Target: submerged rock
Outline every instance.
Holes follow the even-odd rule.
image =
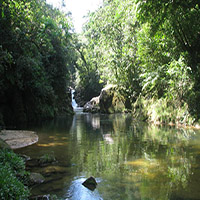
[[[40,166],[39,161],[39,159],[34,159],[30,158],[32,159],[26,161],[26,167],[30,168],[35,167],[39,167]]]
[[[90,177],[83,182],[82,185],[83,185],[87,188],[93,191],[96,189],[97,183],[94,177],[90,176],[92,177]]]
[[[44,182],[45,180],[45,178],[39,173],[31,173],[29,177],[30,183],[30,185],[40,184]]]
[[[52,154],[45,154],[39,158],[39,162],[40,166],[45,166],[56,162],[56,157],[55,159],[54,153]]]
[[[48,167],[44,167],[41,171],[41,173],[45,176],[51,176],[53,174],[63,174],[67,173],[67,168],[66,167],[56,166],[46,166]]]

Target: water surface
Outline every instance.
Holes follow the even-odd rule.
[[[147,124],[139,123],[135,122],[130,115],[120,114],[110,115],[88,114],[83,114],[79,113],[72,117],[64,118],[60,118],[54,121],[46,123],[40,126],[31,128],[37,132],[39,136],[39,142],[34,145],[18,150],[19,153],[27,154],[32,158],[37,158],[45,154],[54,154],[57,160],[52,166],[36,167],[31,168],[32,171],[39,172],[46,176],[46,181],[38,186],[32,188],[32,195],[45,194],[55,194],[62,199],[79,200],[189,200],[200,199],[200,135],[199,131],[182,129],[177,129],[173,127],[169,127],[147,126]],[[83,181],[90,176],[94,176],[99,184],[93,192],[81,185]],[[53,169],[55,173],[48,173]]]

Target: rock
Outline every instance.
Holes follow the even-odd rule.
[[[92,98],[90,101],[85,104],[83,108],[83,112],[88,112],[95,113],[99,112],[109,114],[115,113],[119,113],[127,111],[125,107],[125,101],[121,95],[117,92],[116,88],[117,87],[113,85],[109,85],[107,86],[101,90],[100,96]]]
[[[124,100],[118,93],[116,90],[116,86],[112,85],[109,85],[102,89],[102,90],[100,94],[99,100],[100,112],[103,113],[111,114],[112,113],[117,113],[124,112],[126,110]]]
[[[83,185],[87,188],[93,191],[94,191],[97,185],[97,183],[94,177],[90,176],[92,177],[90,177],[83,182],[82,185]]]
[[[50,154],[45,154],[39,158],[39,162],[40,166],[47,166],[48,165],[56,162],[56,157],[55,159],[54,153]]]
[[[45,180],[45,178],[39,173],[31,173],[29,177],[30,183],[30,185],[40,184],[44,182]]]
[[[92,98],[89,102],[86,103],[83,108],[83,112],[89,112],[96,113],[100,111],[99,104],[99,96],[97,97]]]
[[[0,133],[0,138],[6,142],[11,148],[12,149],[16,149],[28,146],[33,144],[37,142],[38,141],[38,137],[35,133],[35,132],[30,131],[14,130],[2,130]]]

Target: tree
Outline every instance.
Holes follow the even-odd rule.
[[[74,52],[72,45],[72,34],[70,30],[72,26],[68,15],[61,13],[58,9],[54,9],[43,0],[31,1],[7,0],[2,3],[0,13],[0,52],[1,88],[1,106],[0,110],[3,114],[4,121],[7,123],[14,122],[31,121],[40,118],[42,119],[51,118],[60,113],[68,113],[72,112],[70,96],[67,93],[67,88],[70,83],[70,70],[73,66]]]

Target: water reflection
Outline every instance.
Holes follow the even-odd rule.
[[[82,184],[85,180],[85,178],[83,177],[75,177],[71,184],[67,195],[69,197],[66,199],[71,200],[103,200],[100,195],[97,189],[93,191],[90,190],[83,186]],[[97,182],[99,182],[98,180]]]
[[[63,198],[72,200],[85,199],[101,199],[108,200],[112,199],[119,200],[123,199],[130,200],[153,199],[157,200],[194,199],[199,199],[200,195],[199,187],[200,183],[200,135],[199,131],[180,129],[176,129],[172,127],[147,126],[147,124],[134,122],[130,115],[119,115],[121,114],[110,115],[84,114],[78,113],[71,119],[63,119],[45,127],[37,128],[39,136],[39,144],[19,150],[33,157],[53,151],[58,161],[56,169],[62,167],[63,170],[61,175],[55,173],[49,177],[50,181],[42,184],[38,187],[31,190],[37,194],[43,192],[54,193]],[[100,181],[94,192],[90,191],[81,185],[85,178],[91,176],[98,177]],[[32,171],[39,171],[45,175],[44,169],[36,168]],[[53,184],[56,188],[49,191],[48,188],[52,188]]]
[[[106,142],[106,143],[110,144],[114,144],[114,141],[112,137],[112,134],[105,134],[104,133],[103,138]]]

